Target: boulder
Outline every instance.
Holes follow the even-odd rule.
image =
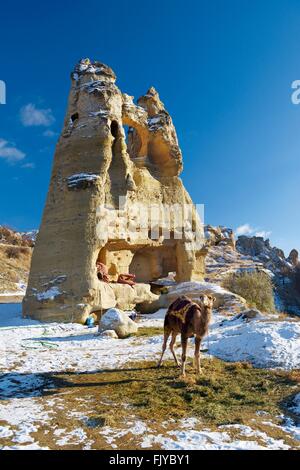
[[[156,300],[154,302],[140,305],[137,307],[145,313],[153,313],[161,308],[167,308],[178,296],[185,295],[196,302],[200,299],[200,294],[212,294],[216,299],[213,307],[223,313],[235,314],[240,312],[246,310],[246,300],[238,295],[226,290],[219,286],[219,285],[207,282],[198,282],[188,282],[180,283],[175,286],[170,287],[167,293],[162,295]]]
[[[246,308],[246,300],[240,296],[225,289],[216,284],[205,282],[186,282],[178,284],[176,287],[171,288],[166,296],[168,304],[172,302],[180,295],[185,295],[196,301],[200,300],[200,294],[212,294],[216,299],[213,308],[230,313],[236,313]]]
[[[136,333],[138,329],[137,325],[133,322],[125,312],[116,308],[111,308],[103,315],[100,321],[99,328],[99,332],[101,333],[108,330],[114,330],[118,337],[119,338],[125,338],[132,334]]]
[[[137,283],[132,287],[128,285],[124,284],[116,283],[110,283],[110,287],[114,293],[116,301],[115,305],[111,305],[112,307],[116,306],[118,309],[125,310],[133,310],[137,304],[146,303],[144,304],[151,303],[158,299],[158,295],[152,294],[150,284],[142,283]]]
[[[253,309],[248,309],[244,311],[243,311],[235,317],[235,319],[239,318],[240,319],[248,321],[254,319],[256,319],[263,318],[263,314],[257,309],[251,308]]]
[[[118,336],[116,332],[114,331],[116,330],[105,330],[101,332],[100,332],[99,336],[101,337],[114,339],[118,339]]]

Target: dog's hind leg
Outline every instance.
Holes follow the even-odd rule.
[[[163,342],[162,353],[159,361],[157,365],[157,367],[160,367],[162,362],[163,356],[165,352],[167,346],[167,342],[169,337],[171,333],[171,331],[167,329],[168,330],[164,330],[164,338]]]
[[[176,341],[177,334],[176,332],[172,332],[172,336],[170,344],[170,349],[174,358],[176,364],[179,368],[180,365],[175,352],[174,349],[174,345]]]

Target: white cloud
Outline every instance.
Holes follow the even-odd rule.
[[[21,151],[12,144],[5,140],[0,138],[0,158],[2,158],[8,162],[9,163],[15,163],[24,159],[26,155],[25,153]]]
[[[237,236],[244,235],[249,235],[254,233],[256,229],[255,229],[248,224],[245,224],[238,227],[237,227],[235,231]]]
[[[32,103],[30,103],[21,108],[20,113],[21,120],[22,124],[26,127],[35,126],[42,126],[47,127],[53,124],[55,120],[51,109],[39,109]]]
[[[24,164],[23,163],[22,168],[30,169],[34,169],[35,168],[35,164],[30,162]]]
[[[48,137],[54,137],[58,134],[57,133],[49,129],[48,129],[43,132],[43,136]]]
[[[253,228],[250,224],[246,223],[246,224],[240,226],[236,228],[235,232],[237,236],[243,236],[241,235],[251,236],[262,237],[266,239],[270,236],[272,232],[270,231],[262,230],[258,228]]]
[[[255,236],[260,237],[264,237],[262,238],[266,239],[270,236],[272,232],[271,231],[267,231],[261,230],[263,231],[259,231],[255,233]]]

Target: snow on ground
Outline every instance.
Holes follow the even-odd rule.
[[[2,299],[5,303],[11,301],[6,299],[9,297],[13,297],[11,298],[17,297],[24,296],[26,291],[27,284],[22,280],[19,280],[15,285],[17,290],[13,291],[6,291],[0,292],[0,303]]]
[[[253,320],[248,322],[238,319],[231,319],[229,320],[216,321],[211,327],[207,341],[210,354],[225,360],[232,361],[247,361],[258,367],[277,368],[282,368],[288,370],[300,367],[300,322],[284,321]]]
[[[32,372],[39,373],[72,370],[80,372],[97,370],[101,368],[114,368],[122,365],[129,361],[154,360],[161,347],[161,340],[160,336],[143,339],[134,337],[122,340],[118,340],[94,335],[97,333],[97,327],[91,328],[78,324],[42,323],[33,320],[21,319],[20,304],[0,304],[0,368],[12,369],[19,373],[28,373]],[[120,350],[120,341],[122,341],[122,350]]]
[[[300,417],[300,393],[299,393],[294,397],[293,402],[291,407],[291,411],[295,414]]]
[[[20,318],[20,304],[0,304],[0,367],[9,369],[13,367],[16,372],[35,372],[40,373],[69,370],[80,371],[92,371],[100,368],[114,368],[122,365],[129,361],[155,360],[161,349],[161,336],[139,338],[133,337],[122,340],[122,349],[120,350],[119,340],[96,336],[97,327],[91,328],[78,324],[44,323]],[[204,341],[203,347],[208,349],[210,354],[228,361],[250,361],[256,366],[289,369],[300,367],[300,323],[287,321],[266,321],[254,320],[247,322],[240,319],[228,319],[215,313],[208,337]],[[165,310],[161,309],[153,315],[144,315],[139,324],[146,327],[155,326],[162,326]],[[22,361],[19,360],[22,353]]]
[[[127,362],[157,359],[161,349],[162,335],[150,337],[133,337],[121,340],[96,336],[97,328],[90,328],[77,324],[45,323],[21,318],[21,304],[0,304],[0,445],[10,439],[11,445],[4,444],[1,448],[26,449],[46,448],[38,443],[32,435],[40,428],[45,427],[51,416],[50,398],[47,398],[47,411],[43,405],[46,399],[42,394],[52,386],[42,374],[62,371],[89,372],[121,367]],[[299,367],[300,361],[300,323],[285,321],[278,322],[254,320],[247,322],[240,319],[228,319],[215,313],[209,336],[204,342],[203,348],[209,348],[209,353],[229,361],[250,360],[254,365],[266,367],[280,367],[288,369]],[[166,449],[246,449],[273,448],[284,449],[288,447],[283,441],[273,439],[248,427],[238,429],[240,438],[232,437],[230,433],[232,428],[224,427],[217,432],[204,429],[196,429],[196,421],[185,420],[174,428],[171,422],[166,424],[164,434],[158,434],[145,423],[139,422],[134,417],[120,431],[105,425],[100,431],[108,444],[114,447],[117,439],[129,433],[139,435],[140,447],[145,448],[159,444]],[[58,447],[76,443],[86,449],[91,448],[92,442],[88,439],[84,430],[77,423],[72,431],[55,429]],[[162,309],[152,315],[143,315],[139,321],[139,325],[145,327],[162,326],[166,310]],[[295,438],[300,439],[299,430],[291,423],[284,430]],[[59,409],[61,398],[52,399],[52,409]],[[300,398],[298,395],[295,399],[295,408],[299,409]],[[171,358],[169,350],[166,357]]]
[[[5,291],[0,293],[0,301],[1,300],[7,301],[6,300],[6,298],[9,297],[13,297],[11,298],[17,297],[24,296],[25,291],[21,290],[17,290],[19,291]],[[2,298],[3,296],[3,299],[1,299]]]
[[[140,436],[140,448],[150,448],[158,444],[164,449],[171,450],[261,450],[279,449],[286,450],[290,447],[281,439],[275,439],[269,436],[264,432],[253,429],[249,426],[235,424],[219,426],[219,431],[212,431],[203,427],[200,420],[196,418],[190,418],[182,419],[176,423],[176,429],[174,429],[175,421],[171,419],[160,424],[165,433],[155,434],[150,426],[141,421],[131,421],[129,417],[127,426],[121,429],[113,429],[106,425],[101,432],[107,441],[113,448],[117,448],[116,440],[129,435],[135,435],[137,440]],[[234,430],[234,436],[230,432]]]
[[[35,399],[29,398],[17,399],[19,398],[13,398],[7,403],[0,403],[0,421],[5,421],[10,424],[7,426],[0,426],[0,441],[1,443],[1,438],[10,437],[12,436],[13,445],[8,447],[3,445],[2,450],[10,449],[14,450],[19,449],[42,449],[34,440],[31,434],[37,431],[40,426],[46,423],[49,417],[48,413],[45,412],[43,406],[35,402]]]
[[[197,281],[189,281],[187,282],[183,282],[175,286],[170,289],[170,292],[175,293],[179,295],[186,294],[184,293],[193,291],[197,292],[200,292],[206,290],[210,290],[210,291],[215,293],[216,294],[229,294],[233,296],[236,295],[222,287],[214,283],[207,282],[201,281],[203,282]]]
[[[41,323],[37,321],[28,319],[24,320],[21,315],[21,303],[0,303],[0,325],[1,331],[0,336],[4,330],[2,328],[11,327],[27,326],[34,325],[41,325]]]
[[[295,439],[300,441],[300,426],[297,425],[292,418],[288,417],[284,415],[279,415],[281,416],[277,416],[282,422],[281,426],[270,421],[262,421],[262,424],[265,425],[279,429],[280,429],[293,436]]]
[[[300,322],[287,321],[270,321],[265,318],[256,320],[246,321],[242,319],[229,318],[215,313],[210,328],[208,337],[204,339],[203,346],[208,349],[210,354],[224,360],[231,361],[247,361],[258,367],[277,368],[282,368],[288,370],[300,367]],[[165,310],[161,309],[150,317],[144,314],[142,322],[143,326],[162,326]]]
[[[150,315],[141,315],[140,322],[141,326],[144,327],[163,327],[165,317],[167,309],[159,309],[158,311]]]

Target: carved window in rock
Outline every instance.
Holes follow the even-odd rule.
[[[134,127],[127,125],[123,125],[125,134],[125,139],[127,147],[127,151],[131,159],[135,160],[134,159],[141,156],[141,153],[146,153],[143,149],[143,143],[141,137],[138,130]]]
[[[175,254],[175,249],[173,244],[168,245],[170,246],[152,247],[144,248],[137,251],[134,255],[129,267],[129,272],[135,274],[137,282],[144,282],[148,283],[162,277],[166,277],[171,271],[175,276],[177,269],[177,258]]]
[[[72,114],[71,117],[71,122],[74,124],[76,120],[80,119],[79,118],[79,115],[77,111],[76,113]]]
[[[112,135],[115,139],[119,137],[119,125],[117,121],[113,120],[111,123],[110,129],[111,127],[111,133]]]

